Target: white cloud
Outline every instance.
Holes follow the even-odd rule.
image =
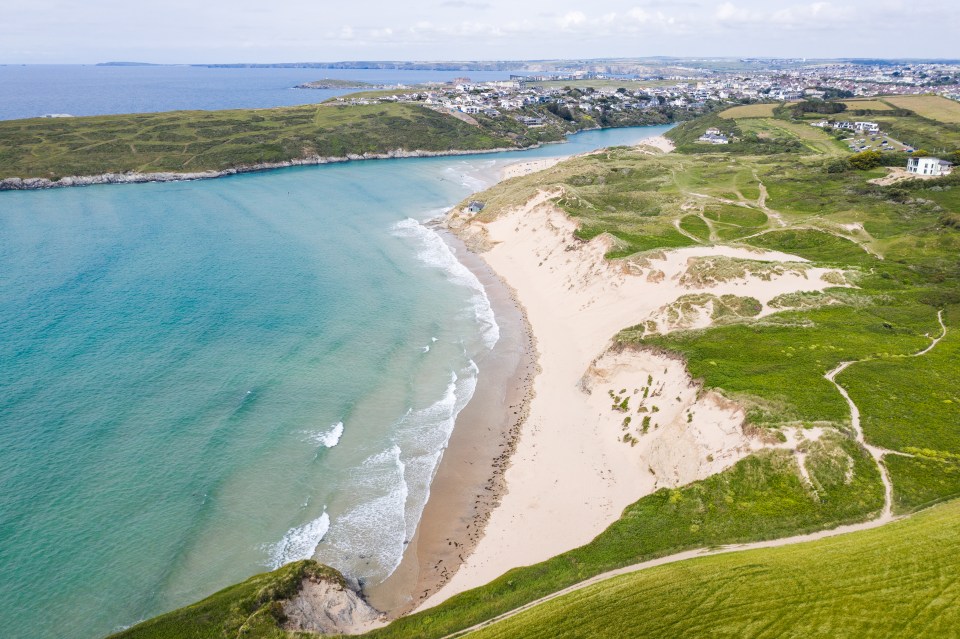
[[[916,55],[915,42],[924,41],[924,56],[957,57],[955,28],[960,21],[960,2],[915,3],[908,0],[638,0],[523,0],[432,0],[428,3],[400,3],[384,0],[332,4],[313,0],[284,0],[266,7],[261,0],[167,0],[163,11],[132,10],[126,0],[88,0],[82,13],[74,11],[75,0],[33,0],[8,8],[0,25],[0,63],[33,62],[95,62],[110,59],[143,59],[156,62],[247,61],[254,49],[269,60],[407,59],[497,59],[663,55],[692,56],[858,56],[881,57]],[[836,36],[816,39],[832,29]]]
[[[788,29],[814,28],[826,26],[837,27],[842,26],[855,17],[855,13],[847,7],[838,7],[829,2],[816,2],[804,5],[796,5],[780,9],[768,10],[735,5],[731,2],[724,2],[716,8],[715,15],[717,22],[728,27],[737,27],[767,25]]]

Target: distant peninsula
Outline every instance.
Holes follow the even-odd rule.
[[[337,79],[326,78],[319,80],[298,84],[293,88],[300,89],[319,89],[323,90],[338,89],[357,89],[372,90],[379,89],[396,88],[398,85],[378,84],[373,84],[360,81]]]

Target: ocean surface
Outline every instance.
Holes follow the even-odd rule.
[[[494,180],[507,162],[578,153],[660,134],[666,126],[584,132],[561,144],[524,152],[303,167],[204,181],[0,193],[0,567],[0,634],[9,639],[92,639],[196,599],[256,573],[311,555],[367,583],[382,580],[393,570],[417,525],[433,475],[458,413],[470,398],[499,329],[482,286],[424,222]]]
[[[49,114],[97,115],[195,109],[205,110],[283,106],[316,103],[354,90],[323,90],[293,89],[298,84],[328,78],[360,81],[372,84],[413,84],[435,81],[442,82],[465,76],[477,81],[508,80],[510,72],[473,71],[469,72],[319,69],[244,69],[171,66],[23,65],[0,65],[0,120],[38,117]]]

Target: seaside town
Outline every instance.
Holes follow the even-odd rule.
[[[378,102],[416,102],[469,115],[482,114],[493,118],[510,111],[528,127],[544,124],[541,118],[518,113],[532,106],[545,106],[556,115],[560,109],[577,109],[582,112],[628,112],[665,106],[700,111],[712,104],[730,104],[766,101],[868,97],[880,95],[910,95],[933,94],[960,101],[960,65],[947,63],[877,64],[834,63],[813,65],[789,70],[767,69],[749,73],[670,67],[671,75],[621,76],[585,70],[567,74],[542,75],[512,75],[509,80],[476,82],[467,77],[458,78],[449,83],[412,87],[398,86],[392,90],[372,92],[338,98],[338,102],[349,104],[368,104]]]

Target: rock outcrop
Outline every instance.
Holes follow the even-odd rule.
[[[341,583],[321,577],[308,576],[304,580],[301,588],[296,596],[282,604],[285,618],[284,629],[291,631],[304,631],[318,633],[322,635],[348,635],[361,634],[373,629],[386,625],[387,621],[384,615],[369,605],[358,593]]]

